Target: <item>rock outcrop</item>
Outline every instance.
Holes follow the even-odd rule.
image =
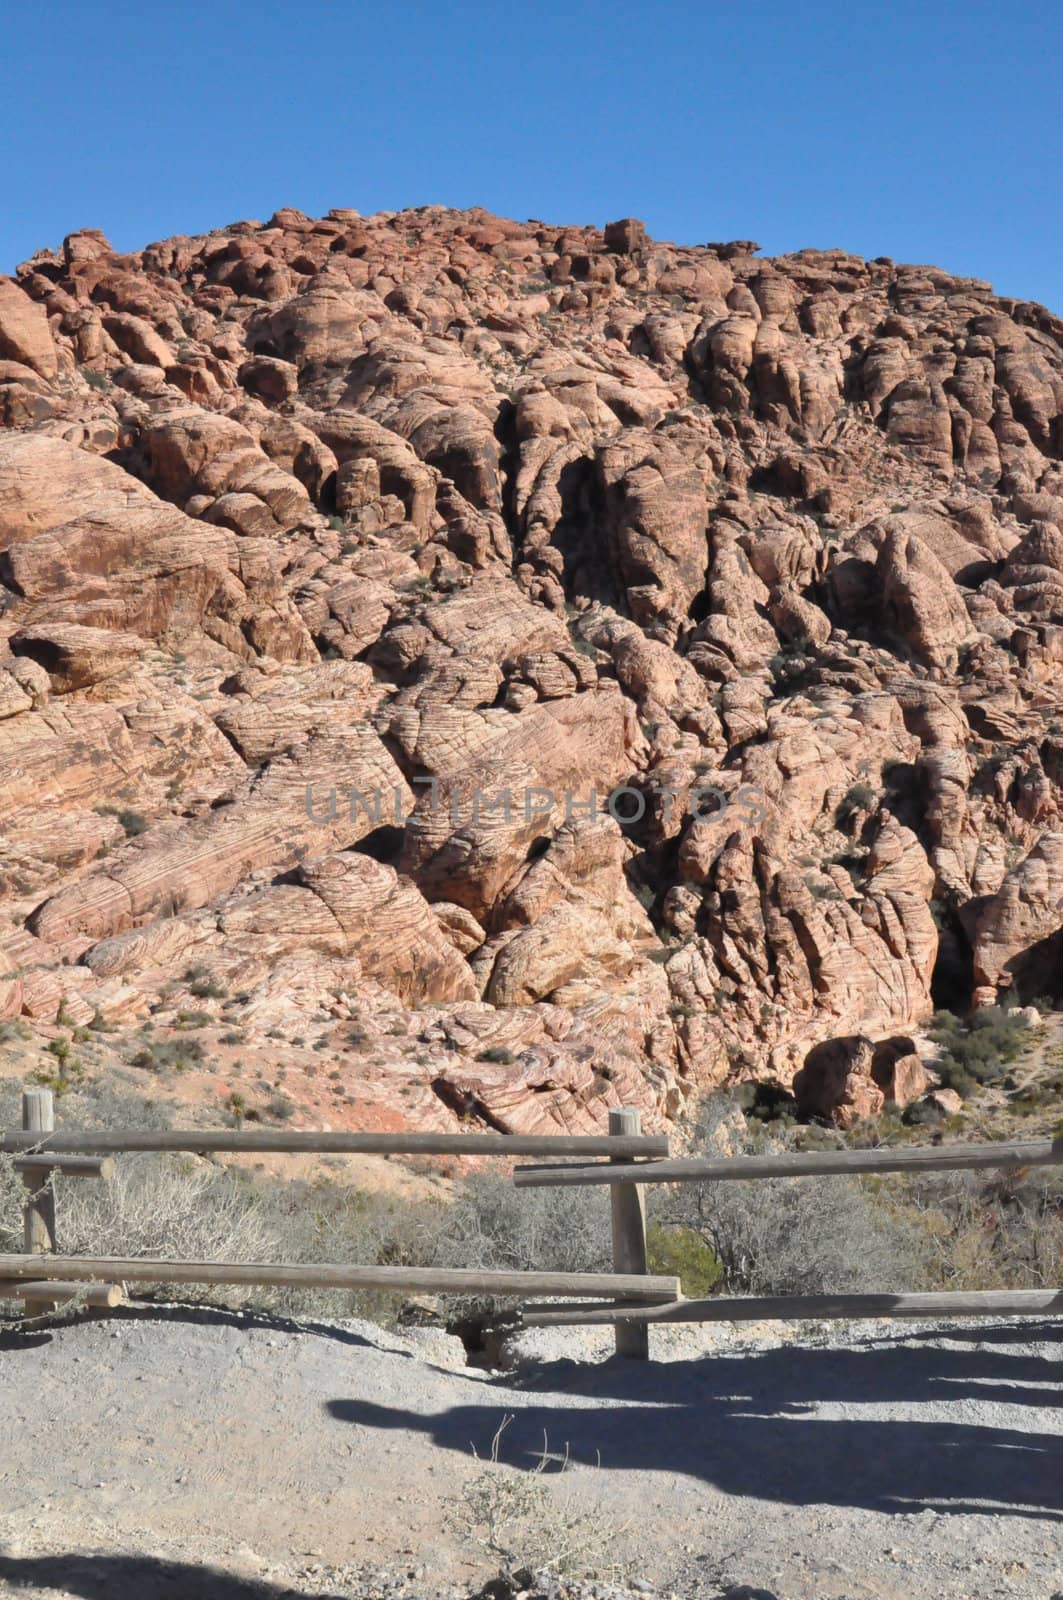
[[[479,1124],[535,1131],[600,1127],[608,1104],[639,1103],[651,1125],[679,1115],[694,1096],[734,1079],[771,1078],[810,1114],[845,1125],[934,1091],[910,1035],[935,1007],[1056,992],[1063,935],[1063,463],[1063,323],[1046,310],[930,268],[809,250],[765,262],[749,241],[685,248],[650,239],[638,219],[565,229],[431,207],[367,218],[343,209],[316,220],[293,211],[120,255],[93,229],[38,254],[0,287],[0,1014],[48,1031],[58,1018],[179,1021],[196,996],[246,1042],[314,1037],[335,1056],[331,1114],[378,1126]],[[309,1070],[303,1098],[322,1115]]]

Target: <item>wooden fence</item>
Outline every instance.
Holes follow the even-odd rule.
[[[675,1183],[907,1171],[1022,1168],[1063,1163],[1063,1139],[726,1157],[671,1159],[667,1138],[642,1135],[638,1110],[611,1109],[608,1136],[548,1136],[326,1133],[255,1130],[204,1130],[59,1132],[55,1127],[53,1097],[46,1089],[23,1094],[23,1132],[0,1137],[0,1154],[11,1155],[26,1187],[23,1253],[0,1255],[0,1297],[23,1298],[27,1315],[39,1315],[70,1299],[105,1309],[121,1303],[127,1282],[194,1283],[491,1295],[520,1298],[546,1296],[554,1303],[522,1305],[525,1326],[614,1325],[617,1353],[646,1360],[650,1323],[1063,1314],[1062,1290],[683,1299],[677,1277],[649,1273],[643,1191],[647,1183]],[[516,1187],[609,1185],[614,1267],[611,1273],[463,1270],[329,1264],[232,1263],[72,1257],[58,1254],[53,1175],[108,1181],[114,1174],[114,1155],[132,1151],[208,1153],[315,1153],[567,1157],[515,1169]]]
[[[383,1134],[215,1129],[74,1132],[56,1130],[52,1091],[41,1089],[23,1093],[23,1132],[0,1136],[0,1155],[10,1155],[28,1190],[24,1208],[24,1248],[21,1254],[0,1254],[0,1298],[23,1298],[27,1317],[51,1312],[61,1302],[75,1300],[103,1309],[121,1303],[127,1283],[243,1285],[447,1294],[482,1294],[523,1300],[530,1296],[603,1299],[622,1305],[673,1304],[681,1294],[678,1277],[648,1273],[643,1206],[639,1192],[629,1189],[613,1197],[613,1273],[467,1270],[336,1264],[235,1263],[64,1256],[59,1253],[53,1178],[56,1173],[108,1181],[114,1174],[114,1156],[129,1152],[449,1155],[487,1157],[608,1157],[618,1173],[631,1161],[668,1157],[668,1137],[642,1135],[638,1111],[611,1110],[608,1136],[529,1136],[490,1134]],[[645,1328],[618,1326],[616,1347],[637,1354],[646,1341]]]

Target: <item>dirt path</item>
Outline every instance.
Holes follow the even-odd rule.
[[[656,1359],[646,1366],[600,1359],[609,1346],[595,1333],[525,1335],[520,1369],[500,1377],[466,1369],[457,1343],[428,1330],[398,1338],[364,1323],[295,1328],[178,1308],[4,1337],[0,1345],[0,1593],[229,1600],[386,1592],[363,1568],[393,1568],[396,1590],[428,1597],[484,1576],[469,1537],[450,1525],[466,1483],[506,1415],[501,1458],[522,1468],[567,1446],[572,1474],[549,1481],[550,1496],[573,1494],[624,1533],[619,1540],[639,1582],[686,1595],[714,1596],[746,1583],[784,1600],[1044,1599],[1063,1588],[1063,1479],[1061,1327],[1036,1323],[923,1328],[884,1324],[780,1341],[777,1331],[654,1330]]]

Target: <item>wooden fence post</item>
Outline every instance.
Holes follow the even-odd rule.
[[[38,1169],[24,1171],[22,1179],[29,1195],[24,1207],[24,1252],[30,1254],[54,1253],[56,1245],[55,1199],[51,1172]],[[24,1132],[47,1133],[54,1131],[54,1097],[51,1089],[24,1090],[22,1097],[22,1124]],[[25,1298],[24,1313],[28,1317],[47,1314],[55,1309],[55,1302]]]
[[[642,1188],[634,1184],[615,1185],[610,1188],[613,1264],[615,1273],[644,1274],[648,1272],[645,1208]],[[617,1354],[640,1360],[648,1359],[648,1324],[620,1320],[615,1327],[615,1349]],[[619,1108],[609,1110],[609,1132],[611,1136],[639,1135],[641,1129],[640,1111],[636,1108]],[[613,1157],[612,1162],[625,1159]]]

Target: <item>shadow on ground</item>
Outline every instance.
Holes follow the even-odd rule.
[[[360,1427],[408,1429],[463,1455],[488,1453],[504,1411],[514,1413],[501,1441],[501,1460],[531,1468],[542,1458],[544,1434],[551,1454],[608,1469],[683,1473],[731,1495],[791,1505],[828,1505],[894,1513],[980,1513],[1063,1521],[1063,1439],[1058,1428],[1046,1429],[1044,1415],[1031,1416],[1030,1428],[987,1422],[984,1407],[992,1403],[1045,1410],[1063,1405],[1063,1385],[1057,1362],[981,1340],[982,1348],[883,1343],[840,1349],[795,1346],[644,1365],[619,1360],[593,1365],[559,1361],[515,1380],[529,1395],[518,1407],[488,1398],[493,1386],[514,1387],[513,1378],[498,1379],[482,1401],[427,1415],[357,1399],[333,1399],[326,1408],[333,1417]],[[1046,1332],[1027,1328],[1012,1330],[1012,1341],[1025,1345]],[[921,1418],[919,1408],[929,1404],[939,1415]]]
[[[19,1559],[0,1553],[0,1585],[11,1585],[1,1592],[18,1593],[20,1589],[51,1589],[86,1600],[310,1600],[310,1593],[234,1575],[215,1568],[132,1555],[93,1555],[71,1554]],[[345,1600],[341,1595],[313,1591],[313,1600]]]
[[[16,1319],[0,1326],[0,1352],[32,1349],[48,1343],[57,1331],[71,1325],[78,1326],[98,1321],[146,1324],[154,1322],[178,1323],[190,1326],[214,1326],[238,1329],[242,1333],[259,1329],[263,1332],[312,1335],[330,1342],[358,1348],[376,1348],[364,1335],[342,1325],[289,1317],[282,1314],[215,1306],[208,1303],[184,1303],[141,1297],[105,1312],[89,1309],[62,1311],[28,1324]],[[396,1347],[392,1352],[398,1359],[417,1359],[414,1352]]]

